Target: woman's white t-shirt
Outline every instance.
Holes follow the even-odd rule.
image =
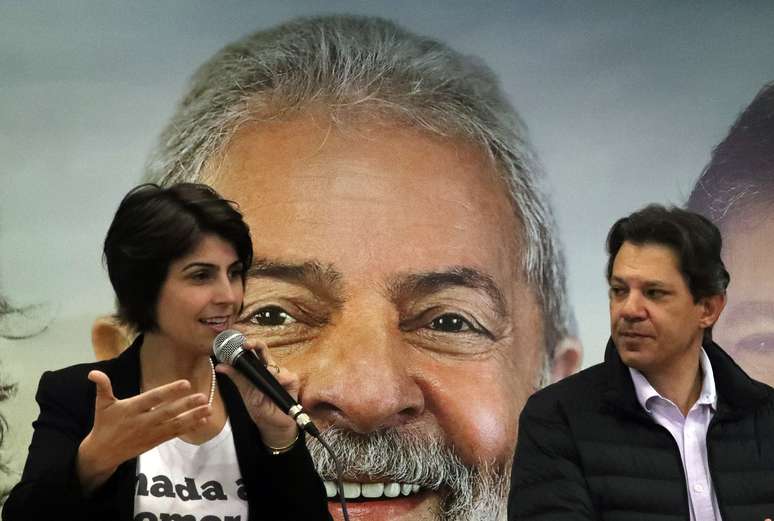
[[[213,438],[200,445],[190,444],[176,437],[138,456],[133,521],[247,521],[247,493],[239,470],[230,421],[227,420],[221,432]]]

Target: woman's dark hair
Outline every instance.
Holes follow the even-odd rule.
[[[104,261],[117,298],[117,316],[120,321],[139,332],[157,330],[156,307],[161,288],[167,276],[170,264],[194,250],[204,234],[212,234],[231,244],[243,266],[242,281],[252,261],[252,243],[248,227],[233,202],[224,199],[208,185],[192,183],[182,183],[163,188],[155,184],[143,184],[131,190],[121,202],[109,229],[104,244]]]

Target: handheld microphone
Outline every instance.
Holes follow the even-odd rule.
[[[284,412],[293,418],[301,429],[316,437],[320,434],[317,428],[298,402],[283,388],[259,358],[255,352],[249,349],[244,349],[245,336],[237,330],[230,329],[223,331],[216,336],[213,342],[213,352],[218,361],[233,366],[256,387],[267,396]]]

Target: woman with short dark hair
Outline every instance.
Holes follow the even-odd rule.
[[[135,188],[121,201],[104,243],[104,257],[118,303],[118,318],[138,334],[132,345],[117,358],[44,373],[36,396],[40,409],[21,482],[12,491],[3,510],[3,519],[205,520],[228,519],[270,520],[329,519],[324,490],[295,423],[229,366],[215,366],[211,356],[214,336],[233,325],[241,310],[246,274],[252,261],[252,244],[248,228],[234,205],[203,184],[179,184],[165,189],[149,183]],[[298,378],[273,363],[265,345],[250,344],[277,373],[277,379],[292,395],[298,392]]]

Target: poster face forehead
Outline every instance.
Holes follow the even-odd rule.
[[[433,266],[473,264],[488,264],[500,269],[519,264],[516,241],[518,225],[501,182],[487,157],[476,148],[460,140],[444,139],[401,126],[358,129],[339,132],[301,117],[288,122],[272,124],[239,133],[230,144],[213,177],[215,186],[225,197],[237,200],[256,238],[256,247],[285,252],[297,248],[307,256],[310,243],[335,253],[343,247],[355,246],[342,262],[357,262],[377,255],[396,269],[401,264],[427,258]]]

